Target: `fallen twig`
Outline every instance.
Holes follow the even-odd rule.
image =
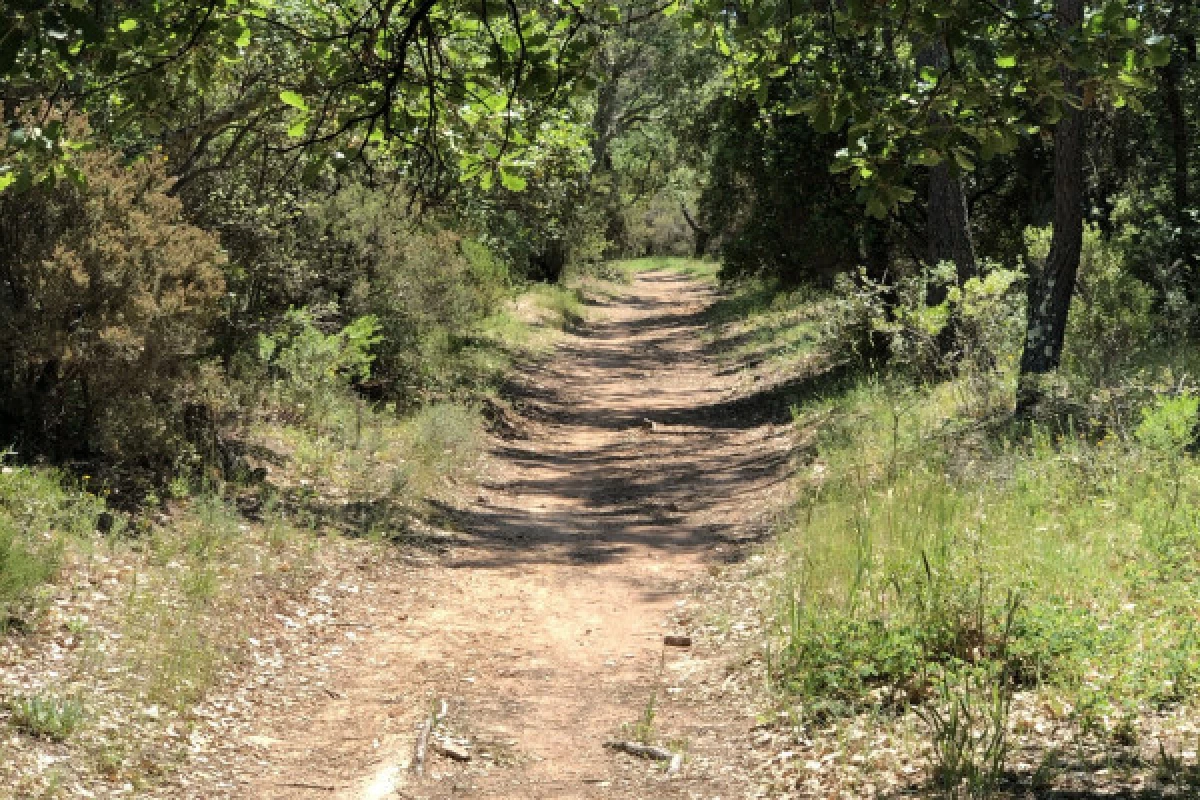
[[[424,775],[424,767],[428,746],[429,737],[433,726],[433,718],[427,718],[423,723],[420,729],[416,740],[413,763],[413,770],[418,777]]]
[[[664,747],[623,740],[605,742],[605,747],[639,757],[659,761],[668,762],[667,774],[673,774],[678,772],[682,765],[683,756]]]
[[[446,699],[439,699],[439,710],[424,721],[419,730],[415,745],[412,769],[418,777],[424,775],[424,767],[428,750],[430,736],[433,730],[445,717],[448,711],[448,705]]]
[[[432,748],[438,753],[443,756],[461,762],[466,762],[471,760],[471,755],[469,750],[463,744],[446,739],[439,736],[433,736],[431,739]]]

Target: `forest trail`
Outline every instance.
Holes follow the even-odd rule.
[[[704,351],[704,312],[715,296],[710,286],[670,272],[648,272],[613,298],[592,303],[592,322],[567,337],[551,359],[521,371],[515,404],[523,418],[521,435],[495,442],[479,496],[448,513],[457,531],[452,544],[434,564],[379,593],[376,609],[348,657],[325,678],[338,692],[288,715],[262,721],[260,731],[271,743],[243,796],[278,799],[330,797],[346,800],[409,798],[743,797],[753,792],[738,763],[738,747],[751,733],[754,709],[720,700],[730,655],[699,637],[692,648],[664,647],[663,637],[700,625],[691,610],[708,566],[745,549],[745,540],[760,535],[787,476],[789,435],[785,427],[752,424],[735,413],[736,373],[720,369]],[[656,741],[686,746],[688,759],[679,775],[668,777],[661,766],[604,748],[653,703]],[[443,699],[449,712],[439,729],[469,740],[472,758],[466,765],[430,751],[423,778],[410,771],[417,729]]]

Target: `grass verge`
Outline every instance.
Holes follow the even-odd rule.
[[[712,311],[714,338],[724,360],[747,373],[749,392],[787,398],[803,445],[802,488],[770,559],[774,562],[768,655],[770,679],[802,742],[834,737],[829,759],[788,779],[797,784],[859,794],[915,790],[961,798],[1080,788],[1091,782],[1116,791],[1155,781],[1162,792],[1190,792],[1183,784],[1194,773],[1196,702],[1200,663],[1196,608],[1200,607],[1200,467],[1192,453],[1196,400],[1186,392],[1164,393],[1101,432],[1093,425],[1015,426],[1002,417],[967,413],[995,403],[973,403],[971,376],[925,385],[842,369],[838,381],[820,349],[822,297],[778,294],[772,286],[750,283],[730,292]]]

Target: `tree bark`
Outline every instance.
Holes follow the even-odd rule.
[[[959,285],[978,274],[977,260],[969,230],[969,221],[966,197],[959,177],[945,162],[931,168],[929,178],[928,214],[929,234],[929,256],[932,265],[947,261],[954,263]]]
[[[1184,65],[1177,55],[1169,65],[1160,69],[1159,74],[1170,127],[1174,167],[1172,186],[1175,210],[1181,214],[1187,208],[1189,195],[1188,177],[1188,161],[1189,139],[1187,121],[1179,84]]]
[[[960,285],[978,274],[977,261],[970,233],[967,199],[958,173],[947,156],[941,163],[930,168],[927,203],[928,252],[931,267],[943,262],[952,262],[955,266],[957,280]],[[928,67],[944,68],[948,58],[945,44],[940,40],[929,42],[917,56],[918,70]],[[934,287],[929,300],[932,305],[945,300],[946,287]],[[929,118],[930,126],[935,129],[943,124],[942,116],[932,111]]]
[[[1188,296],[1195,303],[1200,297],[1200,266],[1197,262],[1195,221],[1190,213],[1189,180],[1189,138],[1188,121],[1181,88],[1187,65],[1193,57],[1194,35],[1180,37],[1186,0],[1177,0],[1168,18],[1167,28],[1171,35],[1181,39],[1184,47],[1175,47],[1169,63],[1157,70],[1168,124],[1173,162],[1172,188],[1173,192],[1173,220],[1179,233],[1176,245],[1176,255],[1183,268]]]
[[[1054,215],[1050,250],[1044,267],[1029,276],[1026,338],[1020,365],[1017,412],[1027,414],[1042,398],[1044,387],[1038,378],[1060,367],[1071,298],[1074,291],[1081,254],[1083,233],[1083,160],[1085,112],[1064,103],[1061,117],[1054,129]],[[1056,11],[1059,26],[1066,32],[1079,27],[1083,17],[1083,0],[1057,0]],[[1079,74],[1064,65],[1061,70],[1065,92],[1077,96]]]
[[[688,210],[686,204],[681,204],[681,209],[686,222],[693,232],[694,238],[694,257],[698,259],[703,257],[706,254],[711,237],[711,232],[707,229],[700,226],[694,219]]]

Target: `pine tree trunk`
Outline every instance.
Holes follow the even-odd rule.
[[[1082,250],[1084,185],[1083,181],[1084,111],[1064,104],[1061,118],[1054,129],[1054,213],[1051,246],[1044,268],[1029,277],[1026,339],[1021,361],[1017,413],[1027,413],[1041,400],[1044,388],[1038,378],[1060,367],[1071,298],[1073,294]],[[1060,26],[1065,29],[1076,28],[1082,23],[1084,0],[1057,0],[1056,9]],[[1065,91],[1073,95],[1078,94],[1078,74],[1063,66],[1062,73]]]

